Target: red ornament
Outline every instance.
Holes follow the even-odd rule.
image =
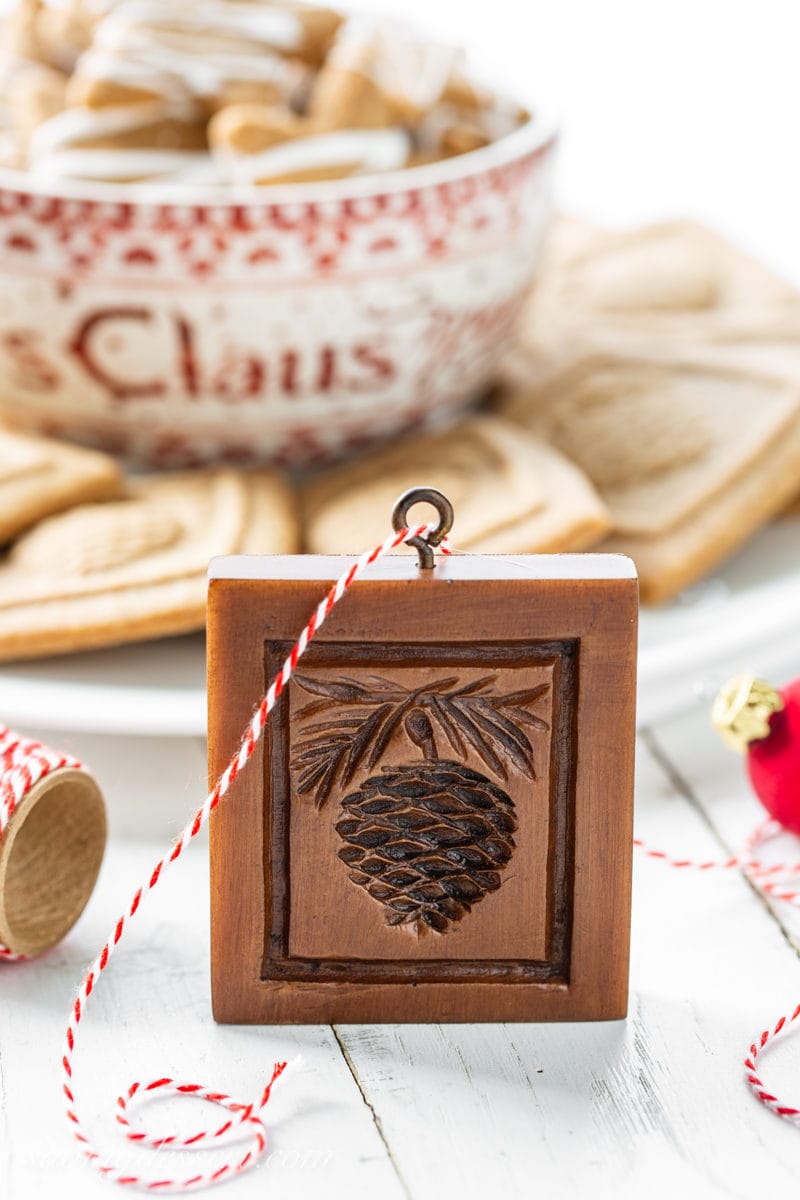
[[[757,796],[771,817],[788,830],[800,836],[800,678],[779,690],[751,675],[739,675],[722,689],[712,709],[712,721],[726,742],[746,754],[748,775]]]

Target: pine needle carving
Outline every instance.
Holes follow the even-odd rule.
[[[385,908],[387,925],[442,934],[484,897],[497,889],[515,848],[514,834],[518,824],[513,802],[501,786],[466,764],[471,750],[496,779],[507,781],[509,769],[535,780],[533,734],[549,732],[548,722],[530,710],[549,693],[550,683],[512,692],[498,692],[493,673],[463,685],[455,675],[412,688],[372,673],[361,682],[345,676],[332,680],[295,675],[295,683],[313,698],[296,713],[299,719],[316,718],[301,731],[291,763],[298,795],[313,795],[317,808],[323,808],[334,790],[347,790],[359,771],[370,773],[398,737],[423,754],[410,763],[383,766],[342,799],[336,829],[343,843],[338,856],[349,869],[349,878]]]
[[[457,677],[443,678],[410,690],[377,675],[365,676],[371,687],[343,676],[331,681],[297,674],[294,681],[305,691],[320,698],[301,707],[297,714],[298,719],[314,716],[336,706],[341,715],[306,726],[296,746],[291,765],[296,774],[297,794],[313,793],[318,808],[323,807],[335,786],[348,786],[361,766],[371,769],[378,763],[409,713],[416,709],[424,711],[454,756],[464,758],[470,745],[490,771],[505,781],[508,777],[507,761],[532,779],[536,779],[533,744],[522,726],[545,733],[550,725],[528,709],[549,692],[549,683],[510,693],[495,693],[496,676],[488,675],[459,687]]]

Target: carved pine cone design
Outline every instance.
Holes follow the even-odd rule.
[[[387,910],[386,923],[421,933],[430,930],[440,934],[465,916],[477,902],[500,887],[503,872],[513,853],[517,818],[511,797],[495,782],[464,762],[472,753],[496,779],[507,780],[510,770],[535,780],[533,735],[547,733],[549,724],[529,710],[549,692],[549,682],[512,692],[498,692],[495,674],[464,683],[452,675],[408,689],[397,681],[370,674],[362,681],[346,677],[331,680],[295,675],[295,683],[314,698],[297,712],[298,719],[323,718],[306,725],[297,742],[292,761],[297,795],[312,794],[322,809],[336,789],[340,796],[361,772],[367,776],[357,789],[343,796],[335,828],[344,844],[337,854],[350,870],[350,879]],[[423,757],[414,762],[382,766],[379,773],[370,774],[395,742],[402,739]],[[438,757],[444,745],[452,757]]]
[[[517,820],[511,798],[481,773],[455,761],[435,760],[391,767],[386,766],[340,802],[343,815],[334,826],[346,845],[339,852],[340,859],[350,867],[350,879],[390,911],[387,925],[420,924],[440,933],[471,910],[472,905],[501,886],[501,872],[512,857]]]

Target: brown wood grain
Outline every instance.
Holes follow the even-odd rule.
[[[298,794],[291,753],[317,715],[298,716],[311,697],[292,682],[276,707],[266,735],[211,823],[213,1007],[218,1021],[253,1022],[594,1019],[624,1016],[627,1004],[637,599],[635,579],[542,579],[542,558],[487,559],[475,556],[449,560],[420,575],[413,560],[398,555],[357,584],[331,615],[301,663],[300,671],[322,682],[344,677],[362,683],[371,672],[402,686],[454,676],[468,684],[491,673],[491,688],[512,690],[548,678],[550,694],[536,709],[550,725],[544,747],[533,741],[543,771],[527,781],[513,765],[499,781],[471,747],[463,761],[503,786],[517,813],[516,847],[495,888],[441,934],[386,926],[387,910],[352,881],[339,853],[341,839],[335,829],[344,795],[381,769],[418,760],[422,751],[400,732],[374,769],[365,768],[317,809],[313,796]],[[222,771],[273,671],[344,561],[306,557],[270,560],[263,579],[212,578],[209,593],[209,767],[212,780]],[[321,702],[335,729],[353,710]]]
[[[0,839],[0,943],[16,954],[36,956],[56,945],[75,924],[91,896],[102,862],[106,841],[106,821],[104,800],[98,784],[88,772],[80,768],[64,767],[55,769],[34,784],[17,805]]]

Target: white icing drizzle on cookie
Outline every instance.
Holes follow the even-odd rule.
[[[193,95],[204,96],[214,94],[224,83],[234,80],[257,80],[275,84],[286,95],[304,79],[305,71],[298,63],[281,58],[278,51],[289,52],[300,48],[304,33],[298,18],[289,11],[269,5],[218,0],[166,4],[163,0],[125,0],[97,27],[92,48],[78,61],[77,74],[92,78],[104,78],[149,88],[161,95],[181,88]]]
[[[348,20],[339,31],[327,59],[330,65],[343,70],[354,70],[366,75],[386,94],[397,98],[424,113],[438,103],[453,72],[463,66],[464,50],[432,41],[416,38],[400,21],[370,20],[360,17]]]
[[[157,124],[167,118],[192,120],[197,114],[193,105],[166,104],[158,99],[150,102],[100,109],[91,109],[79,107],[67,109],[41,124],[33,133],[29,149],[30,158],[34,163],[53,151],[72,146],[85,145],[99,138],[119,136],[134,130]],[[110,156],[119,151],[104,149],[103,153]]]
[[[133,32],[129,40],[117,46],[105,43],[87,51],[78,62],[77,75],[90,80],[106,80],[163,95],[213,96],[227,82],[245,80],[274,84],[278,93],[288,97],[305,79],[307,72],[301,65],[269,51],[262,51],[258,54],[248,54],[240,48],[235,51],[208,54],[198,50],[191,52],[162,45],[148,43],[138,32]]]
[[[139,149],[109,151],[98,149],[66,149],[48,154],[36,163],[37,175],[43,178],[84,180],[108,182],[138,182],[150,179],[186,184],[205,185],[223,182],[216,165],[209,155],[202,151]]]
[[[120,28],[127,31],[131,27],[148,27],[153,30],[195,33],[215,36],[229,36],[286,52],[297,51],[302,45],[304,33],[299,15],[288,8],[271,4],[239,3],[234,0],[169,0],[123,0],[113,8],[98,28],[96,37],[101,45],[104,38]]]
[[[347,174],[362,174],[395,170],[406,165],[410,148],[410,139],[402,129],[380,129],[376,130],[342,130],[316,136],[293,140],[252,155],[233,155],[226,151],[219,154],[220,160],[227,161],[236,182],[249,183],[304,174],[308,172],[340,168]]]

